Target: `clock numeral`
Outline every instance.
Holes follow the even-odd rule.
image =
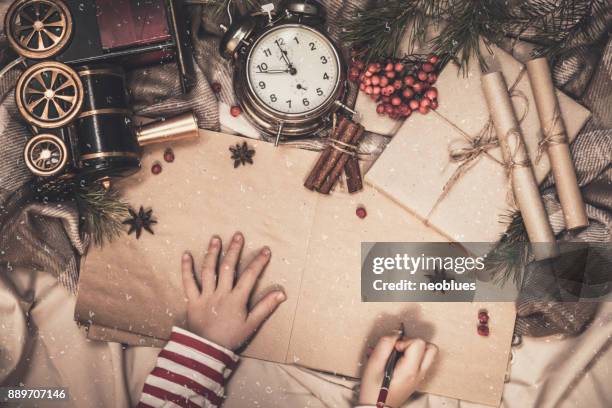
[[[311,51],[317,50],[316,49],[316,47],[314,42],[310,42],[309,44]]]
[[[309,100],[306,98],[304,98],[303,101],[302,100],[304,106],[309,106],[310,104]]]
[[[330,77],[329,76],[327,73],[324,73],[323,78],[325,80],[329,80]]]
[[[284,40],[283,38],[279,38],[274,42],[279,46],[283,46],[284,44]]]
[[[264,50],[263,49],[264,54],[266,57],[270,57],[272,54],[271,50],[268,48]]]
[[[291,100],[287,100],[286,103],[287,103],[289,108],[291,108],[292,104],[292,101]]]
[[[261,89],[265,89],[266,87],[266,83],[264,81],[260,81],[258,84],[260,88]]]
[[[316,91],[316,92],[318,96],[322,96],[324,93],[321,88],[317,88]]]
[[[264,72],[268,70],[268,65],[266,63],[262,63],[258,65],[257,66],[258,70],[259,68],[259,72]]]
[[[320,59],[322,63],[323,64],[327,64],[328,62],[327,58],[325,56],[321,56]]]
[[[273,102],[277,102],[277,96],[275,94],[271,94],[270,96],[270,100]]]
[[[294,39],[297,45],[298,44],[300,43],[298,38],[297,37],[296,35],[294,38]]]

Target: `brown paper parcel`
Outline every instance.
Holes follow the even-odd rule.
[[[438,202],[447,184],[461,163],[451,161],[449,155],[452,150],[469,146],[464,136],[474,137],[483,129],[490,119],[489,111],[481,86],[481,71],[477,63],[471,63],[464,76],[454,64],[449,64],[442,72],[436,85],[439,91],[440,107],[426,115],[414,114],[405,121],[393,139],[365,176],[366,182],[383,192],[451,239],[460,242],[496,242],[505,230],[505,216],[512,212],[510,185],[499,148],[492,148],[471,162],[468,168],[448,190],[446,196]],[[537,163],[540,124],[525,66],[500,49],[492,45],[494,53],[489,65],[500,67],[508,87],[514,86],[513,106],[517,117],[521,118],[520,127],[533,167],[536,180],[540,184],[550,171],[550,163],[545,153]],[[590,116],[588,111],[563,93],[556,91],[561,114],[565,123],[569,141],[573,140]]]
[[[317,153],[283,147],[276,148],[264,142],[248,141],[256,150],[253,166],[232,168],[228,147],[245,139],[202,130],[200,140],[175,144],[175,163],[163,164],[163,172],[155,177],[146,169],[124,181],[120,187],[131,205],[150,207],[158,222],[154,227],[155,236],[144,232],[140,239],[124,235],[102,249],[92,249],[82,264],[76,310],[76,319],[90,327],[89,338],[138,344],[158,345],[167,338],[172,325],[184,325],[185,304],[180,275],[180,256],[185,249],[191,250],[197,262],[201,261],[205,245],[212,234],[217,233],[226,241],[236,229],[243,230],[247,241],[242,267],[263,244],[269,245],[274,253],[255,294],[257,300],[274,282],[283,286],[288,299],[265,324],[243,355],[283,363],[293,363],[358,378],[369,345],[404,322],[411,336],[421,336],[439,346],[440,353],[434,373],[420,389],[437,394],[492,405],[499,404],[508,360],[515,315],[514,305],[510,303],[362,303],[360,291],[361,242],[384,241],[430,242],[446,240],[371,186],[354,195],[337,192],[330,196],[316,195],[302,186],[302,181],[317,158]],[[479,337],[476,332],[477,312],[486,307],[493,323],[490,337]],[[149,148],[143,158],[143,168],[147,169],[163,155],[164,146]],[[367,207],[368,216],[362,220],[355,215],[355,208],[360,205]],[[475,355],[487,355],[486,359],[473,360]]]

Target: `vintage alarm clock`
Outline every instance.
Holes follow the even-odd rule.
[[[338,48],[325,32],[322,25],[324,18],[321,5],[313,1],[289,1],[280,13],[274,14],[272,4],[267,4],[262,7],[263,12],[253,16],[246,16],[229,26],[221,43],[221,54],[234,61],[235,69],[234,87],[236,96],[247,118],[268,138],[277,140],[298,137],[312,136],[328,125],[331,114],[339,108],[346,107],[343,103],[345,95],[345,66]]]

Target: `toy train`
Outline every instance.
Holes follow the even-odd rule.
[[[132,125],[132,113],[128,102],[124,69],[134,67],[175,61],[183,91],[188,91],[193,85],[193,68],[186,20],[182,17],[183,7],[181,0],[98,0],[85,2],[81,0],[17,0],[8,9],[5,20],[5,32],[12,48],[24,61],[27,67],[18,80],[15,91],[16,102],[20,114],[31,127],[34,134],[24,148],[24,158],[27,166],[34,175],[44,178],[70,179],[75,177],[96,180],[128,175],[139,169],[140,146],[137,129]],[[163,139],[181,137],[198,132],[193,113],[163,123],[163,129],[168,130],[170,124],[174,124],[165,134],[149,129],[145,133],[156,134]]]

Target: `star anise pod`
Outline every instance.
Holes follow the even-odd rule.
[[[229,148],[232,154],[231,159],[235,160],[234,161],[234,169],[241,165],[245,165],[246,163],[253,164],[253,159],[251,158],[255,155],[255,150],[248,147],[247,142],[243,142],[241,146],[238,142],[236,145]]]
[[[131,218],[126,219],[122,223],[130,226],[130,227],[127,233],[129,235],[133,232],[135,232],[136,238],[139,239],[143,229],[147,231],[151,234],[155,234],[152,229],[152,225],[156,224],[157,222],[152,216],[152,209],[145,211],[142,205],[137,213],[131,208],[128,209]]]

